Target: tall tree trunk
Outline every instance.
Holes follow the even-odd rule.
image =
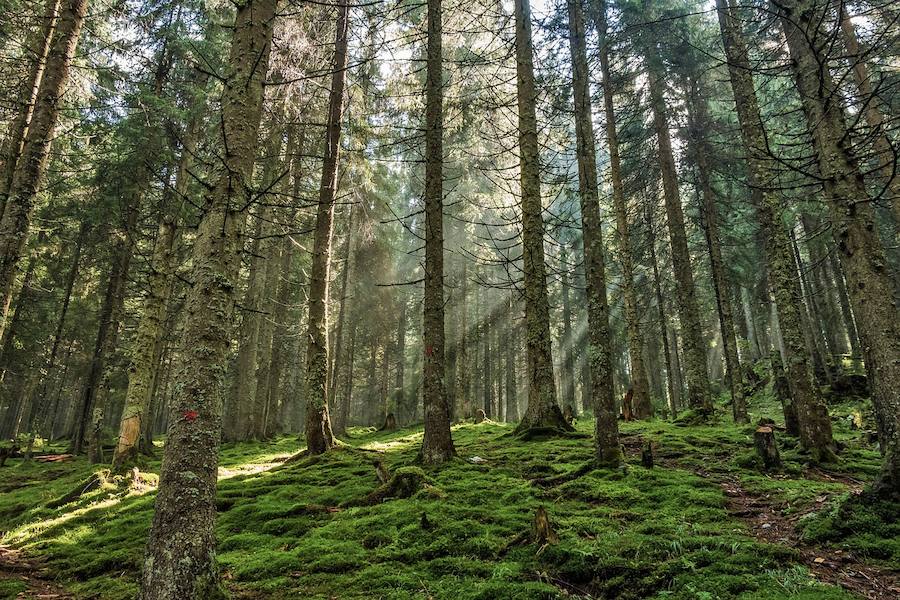
[[[713,152],[703,132],[708,130],[711,125],[704,99],[700,93],[696,79],[690,78],[687,91],[689,141],[692,147],[698,176],[703,212],[702,222],[710,258],[713,287],[717,308],[726,366],[726,384],[731,395],[733,418],[736,423],[749,423],[746,402],[743,393],[742,371],[738,355],[729,281],[726,274],[719,233],[719,219],[715,195],[710,177],[710,168],[708,158]]]
[[[706,353],[687,239],[687,235],[669,129],[667,111],[663,93],[663,66],[654,40],[644,43],[648,54],[648,76],[651,106],[658,147],[664,198],[675,276],[677,305],[681,326],[685,359],[688,405],[693,409],[702,413],[709,413],[712,409],[712,405],[706,359]]]
[[[515,431],[522,432],[534,428],[556,428],[562,430],[572,430],[571,426],[566,422],[557,403],[554,381],[544,247],[544,233],[543,210],[540,183],[540,162],[536,115],[536,96],[534,72],[530,0],[514,0],[518,120],[518,143],[521,193],[522,239],[527,353],[527,372],[529,387],[527,408]],[[595,388],[599,393],[607,384],[597,372]],[[595,355],[600,363],[609,359],[598,345]]]
[[[519,420],[518,409],[517,370],[518,354],[515,341],[517,332],[513,324],[514,306],[514,299],[511,292],[508,298],[506,323],[504,329],[504,338],[502,344],[505,350],[505,368],[506,405],[505,414],[506,422],[515,422]]]
[[[765,232],[766,262],[768,277],[775,300],[777,319],[783,343],[783,360],[790,387],[792,400],[799,422],[801,445],[818,460],[830,460],[833,456],[833,444],[830,420],[820,392],[813,378],[803,337],[800,310],[802,298],[794,273],[790,241],[782,220],[783,203],[772,190],[765,160],[766,142],[745,44],[737,23],[726,0],[716,0],[721,33],[728,60],[730,78],[739,120],[743,143],[748,159],[749,186],[761,230]]]
[[[595,416],[595,459],[600,465],[617,466],[623,459],[618,438],[618,428],[612,378],[612,353],[609,320],[602,229],[599,207],[596,155],[588,74],[584,12],[581,0],[568,0],[569,39],[573,68],[573,83],[581,217],[587,301],[588,339],[587,353],[591,371],[591,403]],[[641,378],[645,398],[647,394],[642,358],[638,355],[635,367],[637,377]],[[605,33],[605,5],[601,5],[603,23],[599,28]],[[641,408],[648,413],[649,400]]]
[[[424,353],[423,366],[424,433],[420,456],[424,464],[438,464],[451,459],[456,454],[450,430],[450,412],[444,383],[445,369],[443,223],[443,91],[442,46],[442,0],[427,0],[426,96],[425,119],[425,240],[423,334]]]
[[[666,383],[668,395],[667,402],[671,418],[676,419],[681,404],[680,397],[680,367],[673,359],[671,348],[667,311],[662,289],[656,250],[656,239],[653,220],[653,208],[648,206],[644,210],[646,226],[649,236],[647,243],[649,249],[654,281],[654,289],[657,308],[657,314],[666,367]],[[676,343],[673,338],[672,343]]]
[[[20,87],[17,99],[17,110],[14,117],[9,123],[4,143],[3,153],[0,157],[0,215],[2,215],[9,192],[11,188],[18,161],[22,153],[24,140],[34,111],[42,77],[46,66],[54,31],[57,23],[60,0],[47,0],[40,26],[34,28],[23,49],[30,55],[30,64],[26,84]]]
[[[22,149],[0,220],[0,337],[5,328],[17,266],[29,233],[31,217],[48,161],[50,147],[58,117],[61,99],[67,85],[69,73],[87,9],[87,0],[64,0],[34,104],[31,119],[24,137]]]
[[[467,261],[464,259],[462,267],[459,308],[460,314],[460,321],[458,347],[456,361],[457,371],[457,377],[455,407],[455,417],[458,422],[471,417],[470,384],[470,372],[471,368],[468,351],[470,336],[468,320],[468,286]]]
[[[642,419],[652,416],[653,408],[649,395],[649,386],[643,359],[643,350],[644,342],[641,330],[634,279],[634,263],[631,247],[630,225],[628,222],[627,205],[622,177],[617,126],[614,103],[614,88],[611,75],[606,10],[606,0],[599,0],[595,20],[600,38],[599,51],[607,141],[609,154],[612,195],[618,237],[619,253],[622,271],[622,287],[631,371],[631,383],[635,416]]]
[[[405,296],[400,298],[400,303],[396,347],[396,364],[395,382],[393,395],[397,413],[403,424],[411,423],[414,419],[415,415],[407,414],[407,396],[405,390],[406,335],[406,331],[408,326],[407,318],[408,311],[407,300]]]
[[[310,278],[308,306],[308,341],[306,367],[306,420],[305,433],[308,453],[321,454],[335,446],[329,413],[327,390],[328,358],[328,311],[333,223],[344,99],[344,90],[347,60],[347,40],[349,0],[341,0],[338,10],[326,132],[325,155],[319,193]]]
[[[173,220],[164,217],[160,224],[151,264],[151,271],[148,278],[149,293],[144,302],[144,309],[135,335],[130,366],[128,371],[129,381],[119,431],[119,437],[112,463],[115,470],[122,469],[136,458],[143,423],[149,411],[155,367],[158,357],[156,353],[162,335],[171,277],[172,256],[176,229]]]
[[[827,67],[828,61],[822,50],[823,40],[831,34],[821,30],[829,6],[807,0],[784,0],[776,9],[781,19],[792,60],[791,64],[807,121],[830,209],[832,228],[855,314],[859,316],[858,326],[867,370],[872,376],[872,397],[878,424],[879,440],[886,457],[875,487],[877,491],[900,497],[900,324],[891,273],[884,251],[876,232],[873,210],[858,163],[847,140],[849,136],[838,91]]]
[[[186,299],[183,337],[170,406],[168,432],[154,517],[149,537],[141,585],[141,600],[207,600],[222,597],[215,557],[215,496],[221,426],[224,366],[232,333],[233,294],[239,267],[240,239],[246,217],[244,208],[251,197],[251,186],[263,101],[263,82],[268,66],[276,6],[275,0],[246,0],[238,5],[221,106],[222,164],[207,194],[194,246],[191,286]]]
[[[353,231],[354,206],[352,204],[347,211],[347,231],[341,255],[343,264],[340,277],[337,321],[334,336],[335,348],[331,362],[329,378],[329,397],[337,401],[337,379],[343,356],[343,331],[348,303],[348,288],[349,276],[352,266],[351,260],[354,254]],[[345,423],[340,423],[341,429],[335,421],[333,428],[335,433],[345,434]]]
[[[562,293],[562,321],[563,331],[560,337],[561,369],[560,377],[561,381],[561,395],[560,404],[564,407],[569,406],[575,408],[575,383],[574,376],[575,362],[574,358],[575,344],[572,328],[572,316],[571,297],[566,251],[564,246],[561,255],[560,273]]]

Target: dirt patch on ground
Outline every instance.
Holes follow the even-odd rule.
[[[26,588],[16,598],[32,600],[36,599],[73,600],[74,596],[70,594],[49,579],[46,569],[37,561],[25,557],[21,552],[5,546],[0,546],[0,579],[20,581]]]
[[[805,544],[801,538],[796,525],[799,519],[810,512],[822,510],[831,499],[825,496],[818,497],[805,511],[785,516],[782,504],[768,496],[750,493],[742,487],[736,478],[725,476],[720,483],[727,500],[727,512],[745,523],[751,535],[760,541],[787,546],[797,551],[802,562],[819,581],[841,587],[870,600],[894,600],[900,596],[900,572],[865,564],[848,551]]]

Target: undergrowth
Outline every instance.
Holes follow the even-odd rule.
[[[839,422],[835,430],[844,447],[841,462],[828,468],[842,476],[828,479],[783,435],[779,437],[785,469],[776,475],[760,472],[752,460],[752,426],[738,427],[722,416],[710,425],[659,420],[621,424],[629,464],[624,470],[594,471],[547,488],[531,483],[575,470],[591,459],[591,440],[576,436],[528,442],[509,436],[514,426],[494,423],[456,425],[453,432],[459,458],[436,470],[412,471],[421,435],[419,428],[392,432],[352,431],[346,447],[323,456],[283,462],[301,449],[297,439],[284,437],[266,444],[243,443],[223,445],[217,508],[218,559],[226,584],[238,598],[378,598],[529,599],[562,597],[643,598],[850,598],[846,591],[818,584],[801,565],[791,547],[756,542],[740,521],[729,516],[718,476],[737,477],[748,491],[774,496],[788,511],[827,507],[800,520],[808,539],[853,548],[896,567],[900,532],[877,526],[877,519],[897,519],[896,506],[865,510],[848,502],[848,481],[869,481],[878,468],[879,454]],[[153,477],[146,475],[144,487],[114,480],[57,509],[47,508],[95,471],[82,459],[50,464],[13,460],[0,473],[0,525],[2,542],[45,560],[50,573],[78,597],[114,600],[134,598],[153,507]],[[406,469],[426,483],[408,498],[365,504],[381,484],[372,463],[377,458],[393,473]],[[541,548],[530,541],[531,522],[538,507],[546,508],[559,542]],[[779,416],[772,399],[764,394],[751,400],[752,418]],[[658,466],[644,469],[634,452],[650,440],[654,445]],[[0,580],[0,597],[16,597],[18,582]],[[591,432],[591,419],[582,416],[577,425],[580,433]],[[839,417],[857,406],[831,407]],[[149,471],[158,471],[159,460],[149,462]],[[476,464],[467,460],[477,455],[485,460]]]

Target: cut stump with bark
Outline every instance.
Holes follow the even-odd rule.
[[[764,470],[775,470],[780,469],[782,465],[774,434],[773,427],[766,425],[762,425],[757,428],[754,434],[754,442],[756,450],[763,462]]]

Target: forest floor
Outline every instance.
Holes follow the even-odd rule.
[[[268,443],[229,444],[222,447],[218,507],[219,560],[225,583],[235,598],[431,598],[440,599],[623,598],[714,598],[891,599],[900,598],[900,505],[867,503],[859,493],[877,472],[880,457],[865,435],[849,429],[847,416],[860,408],[854,401],[831,406],[842,450],[839,464],[811,467],[790,437],[778,436],[784,467],[778,474],[761,472],[752,449],[752,426],[736,427],[724,416],[717,424],[697,425],[659,420],[621,424],[628,466],[614,471],[578,469],[591,459],[590,419],[580,419],[576,436],[525,442],[512,437],[513,426],[489,422],[454,426],[458,459],[440,469],[420,471],[413,465],[422,430],[413,428],[390,432],[354,429],[345,447],[322,457],[285,461],[301,449],[296,438],[283,437]],[[99,487],[61,505],[95,470],[81,458],[47,463],[10,460],[0,474],[0,598],[134,598],[152,511],[158,462],[151,462],[136,480],[109,478]],[[366,506],[380,482],[373,464],[378,460],[391,472],[424,476],[426,484],[408,499],[390,498]],[[547,543],[534,542],[531,523],[539,507],[545,508],[556,535]],[[764,398],[753,403],[753,419],[779,416],[776,406]],[[640,453],[652,442],[656,466],[642,467]]]

